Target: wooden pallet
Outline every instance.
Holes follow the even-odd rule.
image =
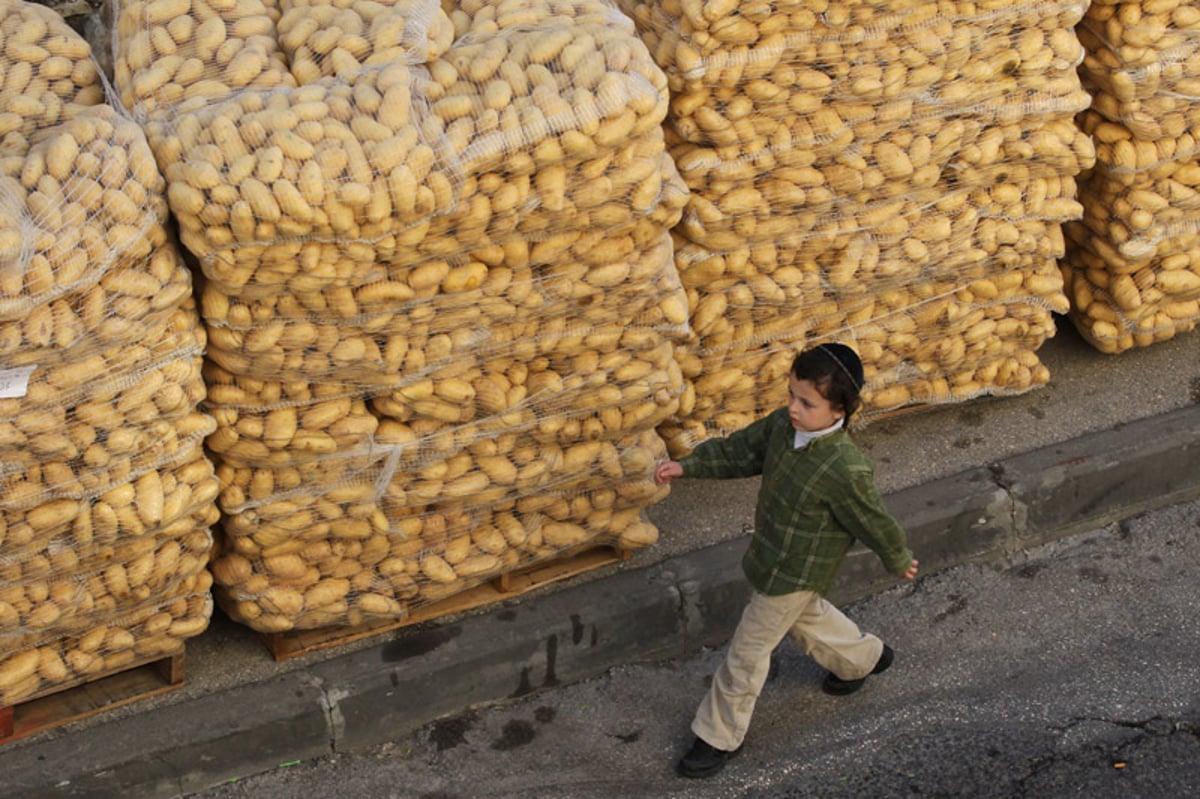
[[[587,550],[574,555],[500,575],[488,582],[440,600],[414,608],[402,618],[381,620],[352,627],[334,627],[309,630],[296,630],[279,633],[259,633],[275,661],[280,661],[376,636],[386,632],[477,608],[527,593],[543,586],[630,558],[631,551],[604,546]]]
[[[133,662],[119,668],[56,685],[47,691],[32,696],[14,705],[0,707],[0,745],[128,704],[172,691],[182,686],[185,679],[185,653],[182,649],[176,654]]]

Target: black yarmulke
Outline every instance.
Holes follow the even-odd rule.
[[[837,362],[854,383],[855,387],[861,390],[864,384],[864,373],[862,363],[856,352],[848,346],[840,343],[819,344],[819,348]]]

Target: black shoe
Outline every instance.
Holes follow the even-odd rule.
[[[719,750],[697,736],[691,749],[677,764],[677,771],[682,776],[690,778],[704,778],[712,776],[719,772],[724,766],[726,761],[736,755],[741,750],[741,746],[731,751]]]
[[[842,680],[831,672],[826,677],[822,686],[824,692],[831,695],[842,696],[853,693],[860,689],[865,682],[866,678],[854,680]],[[870,674],[878,674],[888,669],[894,661],[894,652],[889,646],[885,644],[879,659]]]

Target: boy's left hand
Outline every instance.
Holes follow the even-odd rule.
[[[918,572],[919,563],[917,559],[913,559],[909,568],[899,575],[902,579],[911,581],[914,580]]]

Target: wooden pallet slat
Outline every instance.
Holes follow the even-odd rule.
[[[179,689],[185,682],[185,651],[181,650],[174,654],[138,660],[118,668],[63,683],[9,706],[0,706],[0,745],[145,699]]]
[[[629,559],[631,551],[604,546],[586,550],[572,556],[534,565],[497,576],[490,581],[437,601],[417,607],[401,618],[379,620],[352,627],[337,627],[259,634],[274,660],[279,661],[377,636],[390,631],[474,609],[529,592],[557,581],[561,581],[594,569]]]

